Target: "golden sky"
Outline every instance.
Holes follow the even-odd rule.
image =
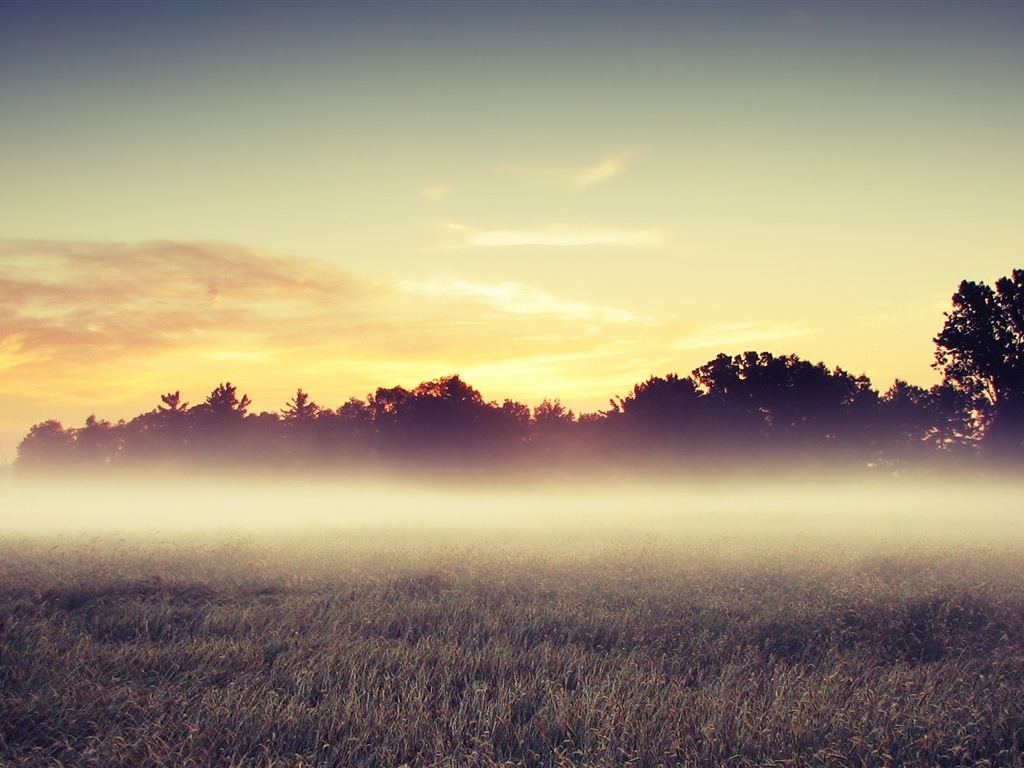
[[[960,279],[993,280],[1024,264],[1024,7],[1014,3],[217,3],[3,3],[0,10],[0,462],[13,460],[17,440],[46,417],[78,427],[90,413],[114,420],[153,408],[168,390],[198,403],[222,380],[252,396],[254,410],[278,410],[299,386],[330,408],[375,389],[458,373],[491,400],[559,398],[577,410],[595,410],[652,374],[687,373],[716,355],[752,349],[799,355],[869,377],[883,391],[897,376],[925,386],[934,382],[932,339]]]

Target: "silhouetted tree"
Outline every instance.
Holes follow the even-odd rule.
[[[693,431],[699,421],[702,395],[693,379],[689,377],[680,378],[677,374],[671,373],[664,377],[653,376],[635,385],[632,392],[612,405],[630,422],[650,431],[679,433]]]
[[[575,413],[564,407],[559,398],[551,399],[545,398],[533,410],[530,433],[531,453],[536,457],[542,457],[546,460],[557,458],[567,458],[573,453],[575,432],[577,421]]]
[[[714,425],[705,436],[705,441],[708,445],[737,443],[745,448],[754,447],[750,440],[754,438],[761,438],[765,429],[765,417],[751,401],[749,387],[744,385],[743,377],[744,367],[753,367],[745,362],[745,358],[738,355],[734,357],[721,353],[714,358],[692,372],[693,378],[701,388],[705,398],[703,402],[707,416]],[[751,352],[746,355],[753,356],[756,362],[756,353]]]
[[[526,404],[509,399],[505,399],[500,409],[506,420],[517,428],[525,429],[529,426],[531,419],[531,410]]]
[[[310,464],[323,462],[330,449],[327,425],[333,414],[326,412],[300,388],[281,412],[281,420],[275,417],[273,425],[268,419],[262,430],[272,439],[276,440],[280,460],[292,463]]]
[[[85,426],[74,431],[74,453],[78,463],[92,465],[108,465],[116,460],[122,446],[122,437],[123,423],[117,428],[107,420],[98,420],[95,415],[91,415],[86,419]]]
[[[124,427],[123,459],[129,462],[142,462],[172,460],[178,461],[187,458],[187,448],[193,420],[189,411],[189,404],[181,399],[180,391],[160,395],[161,404],[148,412],[135,417]]]
[[[573,411],[565,408],[558,397],[553,400],[545,398],[533,411],[533,419],[535,424],[540,430],[563,429],[577,420]]]
[[[340,406],[335,412],[337,419],[362,429],[371,427],[374,415],[373,411],[368,403],[352,396],[347,402]]]
[[[922,457],[936,449],[947,451],[962,448],[971,442],[972,426],[968,416],[968,402],[963,394],[948,385],[936,385],[928,389],[897,379],[880,399],[879,416],[875,430],[881,456],[895,461]]]
[[[524,403],[506,398],[498,410],[500,416],[501,430],[514,447],[518,447],[528,440],[532,419],[532,413],[530,407]]]
[[[766,352],[757,353],[752,351],[731,357],[721,354],[693,372],[693,376],[705,391],[710,414],[729,441],[768,441],[796,448],[828,445],[847,446],[861,442],[860,427],[877,398],[866,377],[855,377],[841,369],[830,370],[821,363],[813,364],[794,355],[779,357]]]
[[[969,398],[966,394],[946,381],[929,389],[927,403],[932,415],[934,426],[926,440],[936,447],[946,450],[960,450],[977,448],[979,429]]]
[[[952,299],[953,309],[945,314],[946,319],[942,330],[934,340],[936,344],[936,366],[943,371],[945,382],[968,396],[979,417],[986,445],[1001,451],[1020,452],[1024,447],[1024,270],[1015,269],[1010,277],[1003,277],[996,281],[995,289],[983,283],[962,281]]]
[[[29,469],[44,469],[48,467],[59,467],[65,465],[71,460],[74,446],[74,431],[65,429],[59,420],[47,420],[31,427],[29,432],[20,442],[17,451],[17,463],[20,468]]]
[[[372,458],[376,440],[374,413],[368,401],[352,397],[334,411],[322,410],[316,421],[316,427],[323,445],[338,458],[367,461]]]
[[[300,424],[307,423],[315,419],[319,414],[321,409],[319,405],[309,399],[309,395],[300,388],[297,391],[294,399],[288,402],[285,409],[282,410],[282,415],[286,423],[295,424]]]
[[[188,410],[190,442],[189,450],[190,458],[202,460],[210,456],[218,456],[226,463],[244,463],[250,451],[248,446],[244,445],[244,434],[256,431],[242,427],[250,401],[246,395],[238,396],[236,387],[229,382],[217,385],[204,402]]]
[[[389,388],[379,388],[371,395],[367,399],[368,406],[374,421],[379,426],[386,424],[395,420],[408,401],[411,396],[411,392],[400,386]]]
[[[282,462],[293,458],[297,460],[304,451],[296,445],[294,430],[287,430],[276,412],[262,411],[258,413],[247,413],[240,424],[233,425],[224,436],[231,445],[233,455],[229,458],[244,463],[265,465]]]
[[[237,394],[237,388],[229,382],[222,383],[215,388],[199,408],[203,412],[217,418],[226,418],[241,420],[246,415],[247,409],[251,402],[247,395],[242,395],[240,399]]]
[[[180,390],[162,395],[159,397],[165,405],[157,407],[159,413],[176,414],[182,414],[187,412],[189,403],[181,401]]]
[[[424,398],[433,398],[454,405],[460,405],[479,406],[485,404],[481,395],[475,388],[464,382],[458,375],[453,375],[421,383],[412,393],[413,397]]]
[[[410,394],[401,411],[401,420],[406,436],[420,440],[425,439],[433,443],[435,448],[442,444],[449,448],[471,438],[485,408],[484,400],[478,391],[461,380],[459,376],[455,375],[421,383]]]
[[[191,468],[220,463],[362,466],[366,462],[401,460],[403,470],[444,461],[475,467],[481,462],[533,457],[553,467],[590,464],[627,467],[638,458],[642,463],[669,461],[676,467],[682,450],[688,460],[757,457],[793,450],[800,454],[840,449],[871,457],[915,458],[929,450],[959,448],[972,442],[973,416],[979,386],[964,373],[959,384],[954,381],[955,366],[947,381],[929,390],[898,381],[881,398],[866,378],[790,356],[750,352],[732,356],[720,354],[686,378],[674,374],[646,379],[606,410],[577,416],[557,399],[545,399],[533,409],[518,401],[490,402],[457,375],[426,381],[410,391],[402,387],[380,388],[363,400],[351,398],[336,410],[321,408],[301,388],[279,413],[247,414],[250,400],[229,383],[219,384],[201,404],[190,408],[177,391],[159,396],[161,405],[125,424],[90,418],[81,429],[66,429],[55,420],[36,424],[18,446],[18,467],[61,467],[136,462],[187,463]],[[1014,397],[995,387],[1003,403]]]
[[[480,393],[456,375],[423,382],[411,391],[398,387],[389,390],[379,389],[369,402],[378,436],[390,451],[433,463],[439,460],[476,461],[491,450],[500,438],[504,421],[500,410],[495,404],[485,402]]]
[[[901,453],[911,446],[919,447],[931,427],[927,411],[928,392],[925,388],[897,379],[881,398],[879,436],[888,447],[893,446]]]

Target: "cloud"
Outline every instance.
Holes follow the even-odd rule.
[[[120,243],[79,243],[0,240],[0,397],[6,404],[20,399],[101,410],[104,403],[126,402],[132,398],[155,405],[158,393],[179,389],[194,402],[220,381],[233,380],[263,408],[280,408],[300,385],[327,405],[397,382],[407,385],[450,372],[479,373],[473,384],[498,396],[525,397],[530,377],[517,377],[518,389],[510,391],[502,373],[525,365],[546,371],[543,396],[569,396],[569,385],[624,367],[622,348],[610,339],[640,341],[652,322],[622,308],[587,303],[517,283],[484,283],[452,278],[390,283],[366,279],[330,264],[221,244],[178,242]],[[14,429],[26,432],[30,424],[19,424]]]
[[[199,292],[208,299],[224,296],[252,299],[299,295],[311,298],[333,296],[350,280],[312,260],[274,256],[232,245],[182,242],[112,243],[73,243],[42,241],[0,241],[0,261],[4,266],[6,302],[19,303],[52,302],[59,305],[99,299],[105,304],[130,302],[139,297],[170,300],[195,299]]]
[[[752,343],[799,337],[814,333],[816,329],[794,324],[736,322],[713,325],[682,337],[678,337],[671,345],[675,350],[694,350],[714,347],[718,351],[724,351],[731,348],[735,349]]]
[[[259,308],[273,306],[276,321],[315,313],[366,293],[368,289],[355,278],[312,261],[271,256],[234,246],[161,242],[134,244],[57,243],[13,241],[0,244],[0,261],[5,277],[0,280],[0,310],[5,318],[5,336],[15,335],[35,359],[90,360],[118,354],[151,353],[181,344],[183,340],[217,336],[244,321],[259,325]]]
[[[664,231],[657,229],[621,229],[590,225],[552,225],[528,229],[480,229],[453,222],[441,223],[441,237],[438,244],[431,250],[439,251],[456,250],[473,247],[571,247],[594,246],[644,247],[660,246],[664,241]]]
[[[633,150],[625,150],[605,156],[595,163],[585,166],[533,166],[507,165],[500,168],[502,172],[537,184],[558,186],[577,191],[585,189],[593,185],[614,178],[624,171],[633,154]]]
[[[571,320],[609,324],[633,323],[642,320],[638,315],[619,308],[595,305],[562,297],[528,286],[512,282],[492,283],[483,283],[447,278],[422,281],[403,281],[397,285],[400,290],[434,298],[464,299],[484,304],[501,311],[517,315],[552,315]]]
[[[43,355],[30,353],[25,348],[26,334],[22,332],[16,332],[0,337],[0,372],[26,363],[38,361],[44,359]]]
[[[439,201],[445,199],[451,193],[451,187],[446,185],[433,185],[421,188],[421,194],[427,199],[433,201]]]
[[[607,156],[594,165],[580,169],[573,176],[572,183],[575,189],[583,189],[592,185],[615,177],[624,170],[632,152],[625,151]]]

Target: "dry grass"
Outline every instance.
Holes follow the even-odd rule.
[[[630,547],[555,553],[510,547],[374,546],[351,536],[270,549],[254,541],[75,545],[39,541],[5,545],[0,564],[0,764],[7,766],[661,766],[763,766],[1024,766],[1024,578],[1015,553],[937,551],[793,560],[790,555],[728,556]]]

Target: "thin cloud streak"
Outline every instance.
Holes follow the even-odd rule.
[[[645,247],[654,247],[662,245],[665,239],[664,232],[658,229],[622,229],[588,225],[553,225],[532,229],[481,229],[453,222],[441,223],[442,235],[440,241],[431,251],[449,251],[475,247],[552,247],[557,248],[591,246]]]
[[[624,170],[631,155],[632,151],[626,151],[607,156],[595,165],[582,169],[576,173],[573,185],[575,189],[584,189],[594,184],[608,180],[618,175]]]
[[[866,328],[889,325],[898,325],[909,320],[925,317],[935,317],[937,324],[941,322],[940,318],[949,307],[949,298],[942,296],[934,296],[927,300],[897,302],[891,301],[876,301],[871,303],[871,314],[867,314],[858,318],[859,325]]]
[[[422,188],[421,191],[422,196],[427,199],[433,201],[440,201],[448,197],[452,191],[450,186],[446,185],[433,185]]]
[[[447,278],[424,281],[404,281],[397,284],[400,290],[434,298],[465,299],[482,303],[508,313],[520,315],[554,315],[570,320],[616,324],[633,323],[643,319],[630,311],[613,307],[594,305],[562,297],[518,283],[483,283]]]
[[[736,322],[713,325],[676,339],[672,344],[672,348],[682,351],[715,348],[720,351],[737,348],[752,343],[794,338],[808,335],[814,333],[816,329],[794,324]]]
[[[594,185],[614,178],[625,170],[633,154],[633,150],[624,150],[619,152],[609,154],[593,164],[581,167],[563,166],[532,166],[510,165],[503,166],[498,169],[509,175],[524,179],[532,183],[544,185],[557,186],[576,191],[580,191]]]

